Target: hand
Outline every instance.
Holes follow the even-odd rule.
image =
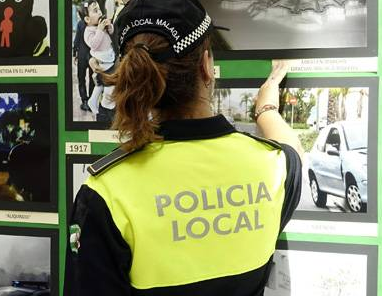
[[[102,73],[103,71],[104,70],[100,67],[99,62],[96,58],[93,57],[89,59],[89,65],[93,71],[93,72],[98,73]]]
[[[264,105],[273,105],[277,107],[279,106],[279,85],[285,76],[289,67],[289,63],[285,61],[280,60],[275,62],[272,68],[272,71],[266,81],[261,87],[255,100],[256,107],[256,111],[260,110]]]
[[[74,65],[77,65],[78,63],[78,57],[74,57]]]
[[[105,22],[105,26],[107,27],[112,25],[110,24],[112,24],[110,19],[106,19],[104,20]]]
[[[104,19],[100,19],[98,25],[98,27],[97,28],[102,31],[104,31],[106,27],[106,21],[108,20]]]

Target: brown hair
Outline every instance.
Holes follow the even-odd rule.
[[[112,128],[118,129],[120,141],[126,137],[127,141],[122,144],[122,148],[129,151],[139,148],[148,143],[163,140],[156,132],[159,126],[159,116],[164,113],[171,114],[173,118],[181,118],[195,99],[198,93],[202,60],[205,50],[211,51],[209,37],[192,52],[180,59],[173,58],[163,63],[156,62],[144,48],[135,45],[144,44],[154,53],[169,47],[169,44],[165,38],[156,34],[146,33],[137,35],[126,45],[125,54],[114,73],[105,77],[105,82],[116,86],[112,96],[116,104],[116,112]]]

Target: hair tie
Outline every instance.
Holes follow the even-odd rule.
[[[132,47],[137,48],[141,48],[143,49],[150,54],[150,48],[146,45],[142,43],[138,43],[136,44]]]

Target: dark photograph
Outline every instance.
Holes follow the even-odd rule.
[[[111,73],[115,70],[116,52],[116,47],[113,41],[114,28],[113,24],[118,14],[123,7],[124,0],[101,0],[86,2],[74,0],[71,2],[67,0],[66,7],[67,14],[72,18],[67,18],[67,22],[72,22],[67,24],[66,40],[67,48],[67,75],[66,79],[67,83],[67,128],[84,130],[91,128],[108,128],[113,120],[115,103],[111,99],[111,94],[114,87],[104,85],[101,75],[103,73]],[[95,39],[95,32],[100,21],[106,23],[102,32],[101,39]]]
[[[14,229],[1,227],[0,230],[0,243],[2,250],[0,253],[0,296],[11,296],[9,295],[20,296],[35,295],[54,296],[58,295],[57,290],[57,259],[58,255],[53,252],[58,252],[56,235],[53,231],[37,230],[27,229],[29,230],[18,229],[16,234],[11,234],[16,232]]]
[[[4,93],[4,86],[0,91],[0,208],[5,208],[7,204],[12,205],[10,209],[30,209],[31,204],[39,204],[46,208],[50,208],[56,201],[55,187],[57,174],[55,161],[56,155],[56,131],[54,120],[57,120],[53,109],[55,105],[53,94],[53,90],[39,91],[34,86],[34,91],[30,90],[21,91],[22,87],[17,86],[18,92]]]
[[[312,216],[308,212],[315,212],[321,217],[343,213],[353,216],[360,215],[368,213],[375,218],[376,193],[369,184],[376,184],[375,174],[376,166],[367,159],[375,159],[377,152],[377,143],[376,139],[377,119],[374,111],[377,103],[377,91],[375,83],[339,80],[334,79],[328,84],[328,80],[318,79],[288,79],[286,87],[280,90],[280,112],[285,121],[291,126],[298,136],[305,151],[303,158],[303,181],[301,198],[296,214],[304,212],[306,217]],[[218,82],[219,87],[215,90],[212,108],[216,114],[222,114],[240,131],[254,135],[261,136],[261,131],[257,129],[254,119],[254,103],[259,88],[231,87],[222,87],[222,83],[229,86],[229,82],[222,80]],[[339,215],[336,219],[341,219]],[[253,87],[256,83],[252,82]]]
[[[370,34],[369,18],[376,20],[373,9],[374,1],[358,0],[247,0],[200,0],[212,18],[215,24],[228,28],[230,30],[219,30],[214,33],[214,49],[218,51],[251,51],[254,56],[258,55],[262,51],[275,58],[287,57],[291,50],[302,49],[319,49],[310,57],[351,56],[366,55],[358,49],[373,48],[376,56],[377,35]],[[312,55],[312,51],[298,51],[297,55],[301,58]]]
[[[57,5],[56,1],[50,0],[1,0],[0,5],[0,64],[13,65],[24,65],[51,64],[56,59],[57,35],[57,18]]]
[[[267,287],[265,289],[265,296],[305,296],[308,290],[310,296],[332,296],[336,295],[359,296],[377,296],[377,286],[376,277],[372,276],[377,270],[377,248],[363,245],[346,245],[323,243],[289,242],[279,242],[278,247],[273,257],[273,265]]]

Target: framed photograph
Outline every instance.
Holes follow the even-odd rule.
[[[277,245],[277,249],[273,257],[273,264],[269,280],[264,295],[267,296],[304,296],[309,290],[309,295],[313,296],[336,295],[359,296],[377,296],[378,250],[378,246],[325,243],[286,241],[279,241]]]
[[[77,193],[80,189],[82,185],[90,175],[87,170],[90,165],[102,157],[101,155],[66,155],[66,177],[67,187],[66,185],[67,191],[67,206],[68,222],[73,204]]]
[[[0,84],[0,210],[51,212],[57,212],[57,92],[56,85],[50,84],[37,85],[33,84]]]
[[[305,150],[303,158],[303,180],[301,201],[292,219],[342,222],[340,221],[354,222],[377,223],[377,155],[378,135],[377,131],[378,121],[378,80],[374,78],[316,78],[298,79],[288,78],[280,91],[280,112],[284,118],[297,133]],[[216,114],[221,112],[239,131],[262,136],[254,121],[253,101],[264,80],[257,79],[240,79],[232,80],[220,79],[217,84],[214,95],[213,108]]]
[[[110,44],[109,48],[105,48],[102,52],[95,48],[90,48],[91,43],[90,38],[85,38],[95,25],[87,23],[84,13],[86,13],[81,5],[81,1],[77,0],[65,0],[66,18],[65,33],[66,47],[66,130],[99,130],[108,129],[111,125],[114,115],[114,103],[109,100],[113,87],[103,85],[100,72],[111,73],[114,71],[116,54],[112,40],[114,34],[105,34],[102,41],[106,44]],[[114,22],[118,13],[122,7],[122,0],[117,1],[105,0],[97,0],[98,5],[104,16]]]
[[[0,64],[2,69],[0,73],[1,76],[57,76],[57,0],[4,0],[0,2],[1,29],[0,32]]]
[[[237,59],[304,58],[349,57],[377,56],[377,11],[377,1],[365,0],[343,0],[335,1],[319,0],[315,1],[311,0],[298,1],[294,0],[272,0],[268,1],[258,0],[200,0],[216,25],[225,27],[230,30],[217,30],[212,37],[216,59]]]
[[[54,230],[11,227],[0,227],[0,243],[2,250],[0,254],[0,295],[34,295],[55,296],[59,296],[58,267],[58,231]]]

